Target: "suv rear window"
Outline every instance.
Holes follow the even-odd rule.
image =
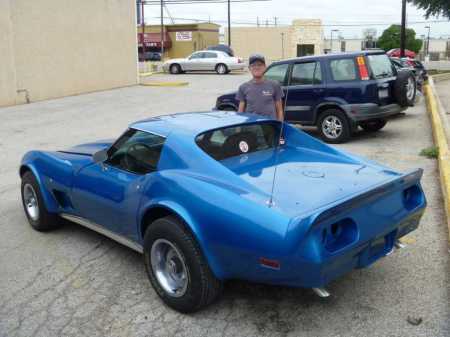
[[[279,135],[279,123],[265,122],[264,123],[248,124],[218,129],[206,132],[199,135],[196,139],[197,145],[210,156],[217,160],[223,160],[232,157],[270,149],[276,146]]]
[[[383,78],[395,76],[394,75],[392,64],[387,55],[383,54],[379,54],[377,55],[368,55],[367,57],[369,61],[373,74],[375,78]]]
[[[357,78],[355,60],[352,58],[348,58],[346,59],[339,59],[330,61],[330,66],[333,78],[336,81],[349,81],[356,80]]]

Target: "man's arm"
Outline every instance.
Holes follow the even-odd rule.
[[[275,102],[276,110],[277,120],[282,121],[284,121],[284,112],[282,100],[280,99]]]
[[[238,112],[241,113],[245,112],[245,101],[240,101],[239,103]]]

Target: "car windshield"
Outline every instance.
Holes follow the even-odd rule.
[[[196,138],[196,142],[199,147],[209,155],[215,159],[220,161],[232,157],[270,149],[276,146],[279,135],[279,122],[262,122],[264,123],[247,124],[223,128],[209,131],[201,134]]]
[[[373,74],[375,78],[383,78],[390,77],[394,76],[393,67],[392,69],[392,64],[386,54],[379,54],[377,55],[368,55],[368,57]]]

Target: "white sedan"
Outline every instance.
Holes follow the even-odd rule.
[[[199,51],[192,53],[188,58],[171,59],[163,63],[163,70],[167,72],[168,71],[172,74],[177,74],[189,71],[214,71],[220,74],[226,74],[233,70],[242,70],[246,67],[241,58],[232,57],[225,53],[220,51],[212,51],[206,50],[204,51]]]

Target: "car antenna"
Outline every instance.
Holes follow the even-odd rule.
[[[276,179],[278,164],[278,156],[280,147],[282,140],[285,121],[286,111],[286,106],[288,101],[289,89],[291,81],[292,76],[289,72],[289,66],[288,69],[288,80],[285,99],[283,110],[283,121],[281,122],[281,126],[277,144],[276,143],[275,156],[275,161],[273,177],[270,198],[267,202],[268,207],[270,208],[274,206],[274,203],[273,198]]]

